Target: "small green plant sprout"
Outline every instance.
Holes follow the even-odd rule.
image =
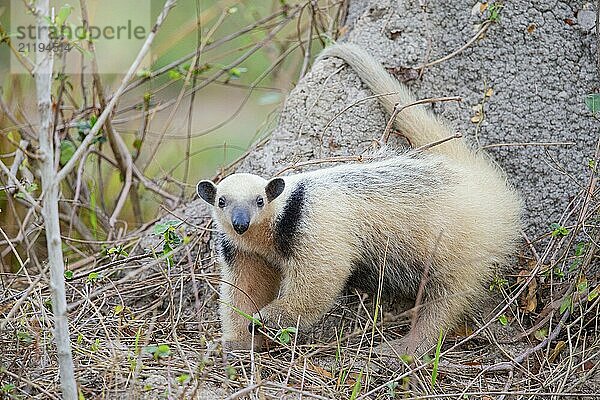
[[[1,388],[0,386],[0,392],[4,394],[9,395],[16,389],[16,387],[15,385],[11,383],[6,383],[8,384],[4,384]]]
[[[590,244],[586,242],[580,242],[576,245],[575,252],[575,258],[572,262],[569,268],[569,272],[572,272],[576,270],[580,265],[585,254],[587,247]]]
[[[17,331],[16,335],[19,342],[27,346],[33,343],[35,341],[34,340],[30,333],[25,331]]]
[[[165,358],[169,357],[171,353],[170,346],[166,344],[162,344],[160,345],[156,345],[146,346],[144,349],[144,353],[148,354],[152,354],[153,358],[156,360]]]
[[[569,295],[570,296],[566,296],[562,301],[559,312],[561,313],[559,314],[564,314],[567,310],[572,311],[573,304],[571,296]]]
[[[352,388],[351,397],[350,395],[350,400],[354,400],[357,398],[361,391],[362,387],[362,380],[363,370],[361,370]]]
[[[438,377],[438,372],[440,356],[442,343],[443,341],[443,331],[441,328],[440,331],[438,339],[436,346],[435,355],[433,361],[433,367],[432,371],[431,382],[432,388],[434,388]]]
[[[600,109],[600,94],[588,94],[585,98],[584,100],[586,105],[591,112],[595,115]]]
[[[65,270],[64,275],[65,279],[68,280],[72,280],[74,276],[74,274],[72,270]]]
[[[551,232],[552,237],[563,236],[567,236],[569,232],[569,230],[563,226],[558,223],[555,222],[550,225],[551,230],[552,228],[552,234]]]
[[[125,309],[125,307],[123,305],[119,304],[114,307],[114,313],[115,315],[119,315],[122,314]]]
[[[106,254],[108,255],[112,255],[114,254],[118,256],[122,256],[122,257],[126,258],[129,256],[128,252],[124,250],[124,246],[122,245],[118,245],[120,246],[112,247],[111,247],[106,250]]]
[[[242,67],[234,67],[227,70],[228,76],[228,77],[226,81],[232,80],[236,80],[241,78],[242,74],[246,73],[249,69]]]
[[[136,74],[137,77],[142,78],[149,78],[152,76],[152,72],[150,69],[146,68],[141,68]]]
[[[386,384],[387,392],[387,396],[392,399],[395,399],[397,394],[397,390],[400,384],[396,381],[391,381]]]
[[[181,224],[181,222],[176,220],[170,220],[163,223],[155,224],[153,233],[156,235],[163,236],[164,241],[163,246],[162,255],[167,257],[167,263],[170,268],[173,264],[172,251],[177,247],[183,242],[182,238],[177,231],[177,229]]]
[[[494,3],[490,5],[489,5],[488,9],[489,13],[488,20],[492,22],[499,22],[501,14],[501,12],[504,7],[505,6],[501,3]]]
[[[100,340],[97,338],[90,346],[90,350],[93,352],[98,352],[96,351],[100,350],[101,346]]]
[[[235,368],[233,366],[229,365],[225,368],[225,371],[229,380],[233,380],[237,379],[237,372]]]
[[[278,331],[275,337],[282,344],[286,345],[290,344],[292,336],[292,335],[297,333],[297,329],[294,327],[286,327],[288,328],[283,328]]]
[[[588,293],[587,300],[590,302],[594,301],[600,294],[600,286],[598,286],[592,290]]]
[[[88,283],[92,284],[101,280],[102,278],[102,274],[101,276],[99,272],[90,272],[86,280],[86,283]]]
[[[179,384],[182,385],[186,384],[190,379],[190,375],[185,373],[180,375],[176,378],[176,379]]]
[[[499,291],[506,287],[508,284],[508,280],[499,275],[495,275],[491,283],[490,282],[489,290],[492,291]]]
[[[25,186],[25,187],[27,194],[31,194],[35,192],[38,188],[38,185],[35,183],[31,183],[26,185]],[[21,191],[20,191],[15,194],[16,199],[17,198],[26,199],[26,194]]]
[[[507,326],[508,324],[508,319],[506,315],[504,314],[503,314],[498,317],[498,319],[499,323],[503,326]]]
[[[576,286],[578,294],[584,294],[587,292],[588,288],[588,282],[585,276],[581,275],[580,276]]]
[[[554,275],[558,278],[562,279],[565,277],[565,273],[564,272],[561,268],[560,266],[556,266],[553,270]]]
[[[185,75],[183,73],[176,69],[170,69],[167,74],[169,79],[172,80],[179,80],[183,78],[184,78]]]
[[[548,334],[548,328],[546,327],[535,331],[534,333],[534,337],[539,341],[541,342],[541,341],[545,340]]]

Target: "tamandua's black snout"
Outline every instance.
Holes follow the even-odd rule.
[[[241,235],[248,229],[250,222],[250,214],[248,210],[244,209],[234,209],[232,213],[232,218],[231,222],[234,229],[237,233]]]

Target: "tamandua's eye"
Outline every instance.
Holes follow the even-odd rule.
[[[262,208],[264,205],[264,200],[261,196],[257,197],[256,202],[257,206],[260,208]]]
[[[224,208],[226,204],[225,198],[224,197],[220,197],[218,201],[218,204],[219,208]]]

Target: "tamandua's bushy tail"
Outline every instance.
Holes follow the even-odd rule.
[[[381,64],[370,54],[359,46],[347,43],[333,45],[326,48],[320,53],[319,58],[332,57],[338,57],[345,61],[371,90],[376,95],[383,95],[377,97],[388,113],[392,114],[397,103],[401,105],[410,105],[416,101],[415,97],[407,87],[388,73]],[[414,148],[430,144],[448,138],[456,133],[439,121],[433,113],[422,105],[413,105],[402,110],[396,117],[395,126],[409,141]],[[430,152],[443,154],[458,161],[467,162],[480,158],[471,149],[469,145],[462,139],[453,139],[430,148]],[[389,96],[382,94],[391,93]]]

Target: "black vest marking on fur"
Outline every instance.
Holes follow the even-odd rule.
[[[217,250],[220,256],[223,258],[227,265],[231,265],[234,262],[236,250],[234,246],[224,233],[219,233],[217,237]]]
[[[297,234],[303,218],[303,213],[305,201],[305,187],[303,183],[299,183],[297,187],[292,192],[288,198],[282,213],[276,222],[275,227],[275,242],[277,249],[282,255],[287,256],[291,255],[297,240]]]
[[[407,297],[415,296],[422,276],[422,268],[411,264],[401,255],[394,251],[392,243],[384,261],[384,253],[373,248],[373,240],[362,239],[362,251],[360,257],[352,262],[352,267],[353,271],[347,282],[347,286],[365,291],[371,293],[377,293],[379,285],[379,275],[381,272],[381,267],[385,265],[384,276],[382,288],[382,296],[385,298],[391,298],[402,292]]]

